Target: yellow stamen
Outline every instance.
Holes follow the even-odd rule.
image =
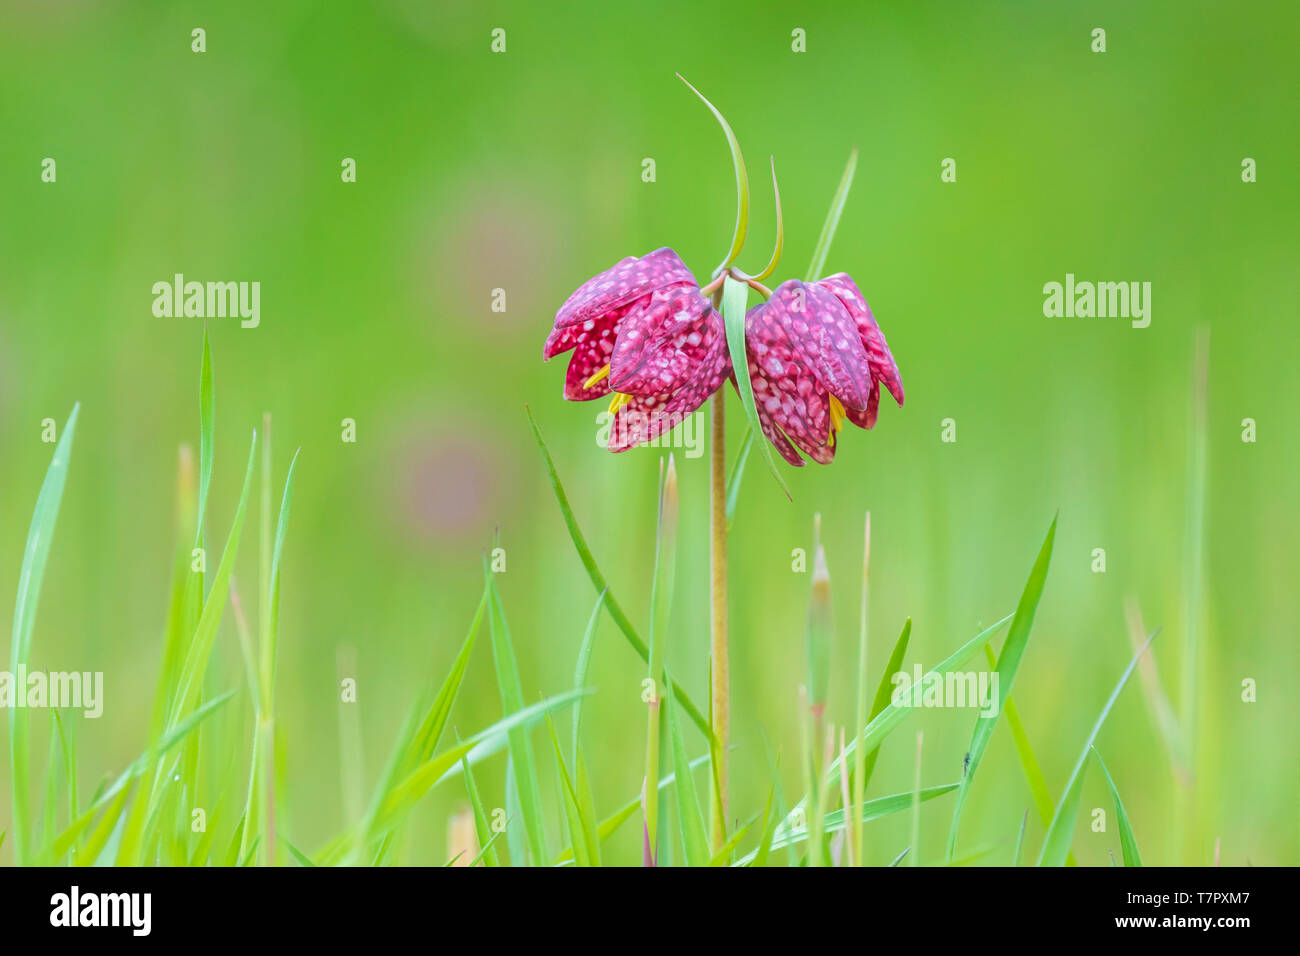
[[[609,406],[609,410],[610,414],[615,414],[624,405],[628,403],[633,399],[631,395],[615,392]]]
[[[830,416],[831,422],[828,437],[829,442],[833,445],[835,440],[836,435],[841,429],[846,415],[844,407],[840,401],[833,395],[829,395],[829,402]]]
[[[610,365],[607,364],[583,383],[583,390],[588,389],[608,377],[611,370]]]

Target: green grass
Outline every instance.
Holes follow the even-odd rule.
[[[648,644],[614,599],[582,536],[536,422],[531,423],[570,535],[598,594],[581,639],[571,687],[549,695],[523,684],[499,576],[484,556],[482,595],[450,667],[414,704],[364,809],[314,852],[300,849],[277,785],[276,741],[290,748],[274,718],[281,588],[298,456],[289,461],[277,514],[271,504],[269,416],[252,439],[223,553],[209,576],[203,525],[213,466],[215,394],[211,352],[205,339],[200,373],[200,454],[198,472],[183,452],[178,483],[178,542],[149,738],[135,761],[82,802],[75,735],[53,710],[42,800],[35,804],[25,709],[10,714],[12,818],[5,830],[18,864],[321,865],[420,862],[453,865],[638,865],[645,861],[703,866],[874,864],[937,862],[964,866],[994,858],[996,842],[957,855],[958,828],[1004,712],[1027,789],[1046,830],[1036,855],[1040,866],[1073,862],[1071,851],[1088,759],[1095,755],[1114,804],[1118,845],[1124,865],[1142,866],[1134,824],[1094,746],[1105,721],[1151,639],[1132,657],[1084,744],[1059,801],[1054,803],[1010,691],[1026,657],[1036,609],[1044,598],[1056,531],[1053,519],[1013,613],[969,638],[929,672],[939,677],[960,670],[983,651],[1000,678],[997,715],[977,716],[963,776],[955,782],[927,783],[918,731],[908,788],[885,796],[868,795],[882,747],[914,750],[894,737],[921,701],[921,684],[900,697],[891,693],[891,675],[905,668],[913,622],[905,622],[874,687],[868,685],[866,620],[870,529],[864,549],[854,719],[833,750],[834,724],[823,695],[833,649],[831,591],[819,529],[809,634],[815,709],[800,688],[790,687],[790,702],[805,727],[804,792],[787,810],[776,760],[762,793],[740,795],[751,816],[730,821],[723,845],[711,848],[700,786],[713,786],[717,747],[706,722],[688,743],[694,709],[668,667],[690,651],[669,636],[678,544],[677,479],[671,463],[661,477],[655,515],[658,528]],[[660,779],[657,711],[652,710],[645,772],[658,785],[629,795],[614,812],[601,817],[584,744],[582,709],[601,616],[608,614],[663,684],[663,743],[672,772]],[[11,667],[29,662],[41,588],[70,463],[77,409],[65,426],[37,498],[20,578]],[[409,861],[403,848],[431,790],[458,777],[469,801],[473,838],[439,860]],[[502,710],[501,718],[449,745],[444,743],[485,627]],[[257,628],[249,627],[233,571],[243,535],[259,452],[262,460]],[[214,693],[210,666],[228,606],[233,608],[244,666],[244,685]],[[611,851],[615,836],[642,809],[646,848],[659,821],[670,827],[655,840],[659,851],[626,858]],[[909,847],[883,850],[864,836],[872,823],[898,815],[909,820]],[[474,768],[501,758],[507,763],[504,816],[484,796]],[[1027,810],[999,807],[996,829],[1016,835],[1010,862],[1017,865],[1028,855]],[[952,803],[947,839],[929,829],[923,807],[935,800]],[[554,716],[572,707],[571,744],[565,755]],[[929,860],[922,849],[943,841],[942,859]],[[999,654],[987,642],[1009,625]],[[202,826],[195,825],[194,805],[206,808]],[[534,749],[544,724],[543,758]]]

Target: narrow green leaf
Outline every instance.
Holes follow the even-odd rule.
[[[775,225],[776,235],[773,252],[766,266],[756,275],[751,278],[759,281],[764,280],[775,272],[780,262],[783,253],[784,237],[783,214],[778,182],[775,167],[774,157],[770,157],[770,161],[775,207]]]
[[[11,646],[10,673],[15,674],[25,671],[29,663],[31,643],[39,597],[67,476],[80,403],[74,406],[56,446],[37,497],[24,549],[15,605]],[[17,707],[11,709],[9,716],[11,799],[11,825],[13,832],[15,862],[20,866],[28,862],[30,748],[27,708]]]
[[[181,743],[205,720],[233,696],[233,689],[208,701],[185,718],[142,754],[118,776],[112,784],[94,796],[90,805],[66,827],[55,841],[51,852],[57,860],[69,851],[97,814],[111,800],[127,788],[129,784],[144,773],[174,747]]]
[[[553,489],[569,534],[581,561],[597,592],[605,595],[604,607],[616,625],[642,660],[649,664],[649,648],[645,641],[641,638],[610,590],[578,525],[550,453],[530,408],[526,404],[525,409],[533,433],[544,460]],[[674,685],[673,689],[679,704],[708,741],[713,738],[707,718],[680,686]]]
[[[527,837],[524,831],[518,793],[518,788],[513,759],[507,756],[507,762],[505,779],[506,825],[507,847],[511,867],[522,867],[528,865]]]
[[[1023,859],[1024,841],[1029,810],[1026,809],[1021,822],[1013,855],[1012,866],[1017,867],[1021,866]]]
[[[765,805],[763,818],[762,835],[759,846],[756,851],[751,865],[755,867],[765,867],[768,862],[778,820],[774,810],[774,800],[776,793],[776,781],[775,778],[769,788],[769,793]]]
[[[1050,824],[1054,809],[1054,802],[1020,716],[1013,697],[1009,694],[1003,704],[1008,727],[1011,731],[1020,763],[1028,784],[1034,804],[1044,829]],[[996,669],[997,658],[989,644],[984,647],[990,668]],[[1072,852],[1067,858],[1067,866],[1076,866]]]
[[[1038,860],[1038,866],[1059,866],[1064,864],[1072,840],[1082,794],[1082,783],[1088,758],[1097,737],[1110,711],[1139,660],[1158,632],[1153,632],[1134,655],[1105,704],[1086,741],[1049,826]]]
[[[824,223],[808,271],[805,276],[805,282],[813,282],[822,278],[826,260],[854,177],[858,156],[858,150],[855,146],[852,150]]]
[[[574,687],[583,687],[587,685],[587,680],[593,649],[597,622],[603,607],[606,592],[602,591],[598,597],[588,622],[579,650],[575,666]],[[582,710],[580,699],[574,706],[571,756],[576,761],[579,748]]]
[[[75,740],[68,732],[57,709],[52,711],[60,740],[62,745],[65,778],[67,785],[67,797],[68,817],[69,821],[75,819],[79,814],[78,778]]]
[[[1142,867],[1143,864],[1131,822],[1109,770],[1094,745],[1091,749],[1105,778],[1115,806],[1123,859],[1125,867]]]
[[[479,852],[469,864],[471,868],[475,866],[480,862],[484,862],[484,866],[494,866],[496,863],[488,863],[489,855],[494,861],[496,858],[496,852],[494,846],[497,839],[501,836],[501,832],[495,832],[483,844]]]
[[[909,791],[865,801],[862,808],[862,821],[867,822],[912,809],[914,793]],[[771,848],[778,849],[802,843],[808,839],[811,827],[793,827],[788,820],[777,828]],[[822,827],[822,834],[830,834],[845,828],[845,812],[841,809],[826,812]],[[920,801],[928,801],[958,788],[959,782],[920,789],[917,793]],[[748,865],[756,855],[756,851],[739,861],[737,865]]]
[[[584,835],[588,845],[590,858],[593,866],[601,866],[600,838],[596,818],[594,796],[583,750],[580,746],[576,755],[576,762],[574,788],[577,799],[579,817],[584,829]]]
[[[741,841],[753,825],[754,819],[739,826],[729,837],[719,850],[714,854],[709,863],[710,867],[719,868],[727,866],[730,858]]]
[[[363,845],[386,833],[435,785],[443,779],[465,758],[472,766],[500,749],[513,731],[530,726],[548,713],[568,705],[589,690],[577,689],[548,698],[510,714],[419,767],[388,794]]]
[[[750,427],[746,432],[727,479],[725,505],[726,527],[729,532],[733,525],[739,492],[748,458],[754,442],[755,431]]]
[[[563,805],[577,865],[582,867],[598,865],[599,861],[591,856],[592,847],[588,839],[588,827],[582,818],[576,791],[565,763],[558,736],[555,731],[553,721],[547,716],[546,720],[560,778]]]
[[[907,618],[879,681],[868,718],[868,724],[889,706],[894,685],[891,678],[901,670],[903,661],[909,643],[912,624],[911,618]],[[863,764],[863,783],[861,789],[864,794],[873,773],[879,754],[879,747],[866,752]]]
[[[283,546],[286,536],[292,501],[294,476],[301,448],[293,456],[286,476],[274,539],[269,580],[269,595],[268,599],[269,617],[264,632],[261,687],[264,696],[263,705],[264,712],[272,713],[278,653],[280,590]]]
[[[289,841],[285,840],[285,844],[290,854],[301,866],[314,869],[316,865],[307,855],[303,853]]]
[[[493,832],[471,769],[467,759],[462,758],[462,769],[467,793],[473,811],[477,838],[482,849],[476,862],[481,860],[485,867],[498,867],[499,863],[498,856],[493,846],[499,832]]]
[[[833,789],[838,786],[843,763],[860,745],[869,751],[876,748],[920,704],[923,687],[934,679],[941,679],[949,672],[961,666],[977,652],[982,643],[1011,621],[1013,616],[1009,615],[980,632],[922,677],[921,681],[914,683],[897,704],[892,702],[871,720],[860,736],[849,742],[828,768],[823,785]],[[806,794],[787,816],[783,825],[789,825],[796,814],[804,810],[808,799]]]
[[[225,548],[195,634],[188,650],[168,723],[174,725],[193,708],[201,689],[201,683],[217,634],[229,593],[230,582],[241,536],[254,470],[257,448],[257,434],[254,430],[242,490]]]
[[[656,528],[656,543],[651,593],[651,612],[649,638],[649,660],[650,676],[655,678],[662,668],[667,627],[675,584],[678,520],[678,489],[674,460],[670,453],[666,470],[662,472],[659,492]]]
[[[98,823],[92,830],[86,842],[80,849],[74,859],[74,866],[87,866],[94,865],[106,851],[111,837],[117,831],[122,820],[122,812],[133,787],[125,787],[115,796]],[[55,848],[56,858],[61,857],[60,842],[56,841]]]
[[[640,809],[642,797],[638,794],[601,822],[597,828],[597,839],[603,843]],[[574,858],[571,845],[555,858],[552,865],[561,865]],[[676,778],[675,773],[670,773],[659,779],[657,790],[661,792],[674,783]],[[691,760],[688,767],[693,771],[697,769],[711,758],[706,754]]]
[[[411,769],[431,759],[440,741],[461,688],[472,651],[476,641],[487,605],[489,593],[486,586],[469,629],[451,669],[415,733],[409,751],[411,758],[401,769]]]
[[[521,811],[533,865],[541,865],[546,858],[543,812],[536,763],[526,728],[515,726],[508,734],[508,748],[515,768]],[[495,584],[495,579],[485,560],[484,567],[489,593],[489,625],[498,685],[504,714],[516,713],[524,708],[523,694],[514,651],[500,596]]]
[[[966,867],[971,866],[980,860],[988,856],[994,852],[999,848],[1000,844],[995,843],[993,844],[987,844],[979,848],[974,851],[970,851],[956,860],[944,862],[944,866],[949,867]]]
[[[706,105],[722,128],[731,153],[736,181],[738,210],[735,230],[732,243],[727,257],[719,267],[717,273],[725,269],[735,261],[741,251],[746,237],[749,211],[749,189],[747,173],[739,143],[730,125],[717,108],[679,73],[677,75]]]
[[[996,671],[998,691],[997,707],[993,714],[987,716],[982,709],[976,721],[960,789],[955,801],[947,848],[947,859],[952,860],[955,854],[960,818],[968,793],[970,785],[1010,693],[1030,636],[1035,613],[1044,587],[1054,541],[1056,522],[1054,517],[1023,591],[999,658]]]
[[[196,523],[196,546],[202,546],[204,520],[214,461],[215,396],[209,336],[205,327],[201,364],[200,387],[200,455],[198,511]]]
[[[687,758],[675,707],[674,694],[670,684],[664,699],[673,755],[675,778],[675,790],[679,824],[684,852],[689,866],[696,867],[707,866],[712,859],[703,815]]]
[[[755,435],[761,435],[761,428],[749,373],[745,332],[745,318],[749,289],[747,285],[728,276],[724,280],[721,307],[733,369],[743,407],[748,417],[750,429]],[[765,461],[781,489],[788,499],[792,497],[778,469],[771,444],[767,441],[759,441]]]

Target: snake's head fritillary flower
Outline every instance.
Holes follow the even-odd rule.
[[[564,388],[565,399],[581,401],[611,397],[610,451],[620,451],[656,438],[699,407],[721,384],[731,371],[723,322],[675,251],[664,247],[641,258],[629,257],[585,282],[560,308],[542,354],[545,360],[572,350]]]
[[[808,284],[793,279],[778,286],[768,301],[750,310],[746,317],[746,344],[755,403],[763,433],[789,463],[798,466],[804,463],[795,446],[817,462],[827,464],[834,458],[837,436],[845,419],[866,430],[876,423],[882,382],[900,407],[905,399],[899,371],[882,333],[858,287],[847,274],[841,273]]]

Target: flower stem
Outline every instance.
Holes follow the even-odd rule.
[[[711,579],[711,627],[710,716],[717,749],[715,775],[717,783],[711,803],[712,846],[716,852],[725,842],[728,795],[729,686],[727,573],[725,414],[725,391],[720,389],[711,400],[711,544],[710,557]]]

